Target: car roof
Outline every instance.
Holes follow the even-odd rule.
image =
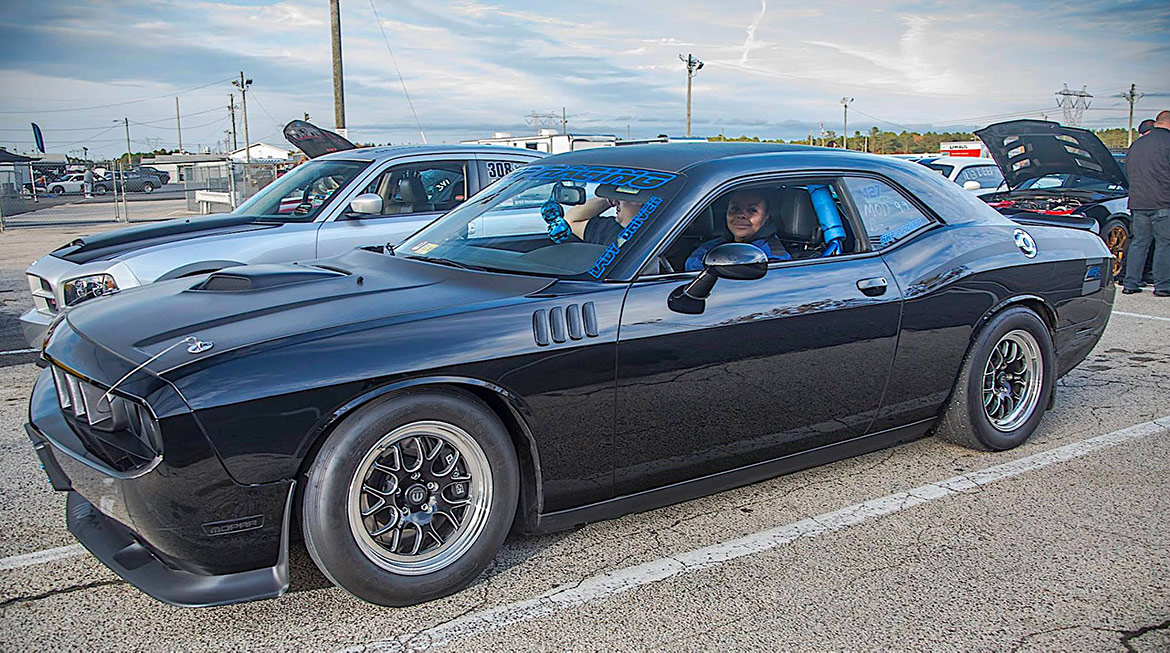
[[[313,160],[357,160],[377,162],[405,156],[458,154],[481,155],[489,154],[523,156],[534,159],[545,156],[541,153],[523,148],[467,144],[444,144],[440,145],[414,145],[370,147],[339,151],[317,157]]]
[[[542,160],[541,164],[619,166],[671,172],[682,172],[695,165],[746,156],[776,154],[836,153],[840,157],[858,156],[865,157],[874,156],[840,149],[772,143],[738,142],[732,143],[715,142],[711,143],[657,143],[616,147],[593,148],[555,155]]]

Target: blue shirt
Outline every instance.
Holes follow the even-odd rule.
[[[760,238],[749,243],[764,251],[770,262],[786,260],[790,260],[791,256],[779,241],[771,238]],[[686,260],[685,269],[689,271],[698,271],[703,269],[703,259],[708,251],[728,241],[721,237],[706,242],[696,249]]]

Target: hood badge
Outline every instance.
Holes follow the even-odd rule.
[[[191,354],[198,354],[210,350],[215,344],[211,341],[202,341],[193,336],[188,336],[183,342],[188,345],[187,352]]]
[[[1038,249],[1036,243],[1029,233],[1022,229],[1016,228],[1013,233],[1014,240],[1016,245],[1027,258],[1033,258],[1037,255]]]

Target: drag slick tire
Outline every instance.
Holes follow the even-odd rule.
[[[481,400],[454,390],[430,389],[406,392],[366,406],[344,421],[328,438],[308,471],[303,501],[303,531],[309,555],[331,581],[361,599],[385,606],[404,606],[433,600],[459,591],[471,583],[493,559],[511,527],[516,510],[520,481],[516,454],[504,424]]]
[[[1056,379],[1055,356],[1049,329],[1038,315],[1026,307],[1014,306],[996,314],[977,334],[964,362],[955,388],[935,429],[935,434],[944,439],[974,449],[999,451],[1014,448],[1025,442],[1038,425],[1049,403]]]

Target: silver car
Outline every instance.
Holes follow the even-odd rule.
[[[129,287],[247,264],[282,262],[328,257],[360,246],[396,244],[497,179],[544,155],[524,149],[470,145],[368,147],[324,155],[297,167],[264,188],[230,214],[194,217],[136,226],[75,240],[43,257],[26,270],[34,306],[20,317],[24,336],[31,346],[40,347],[47,326],[61,310]]]

